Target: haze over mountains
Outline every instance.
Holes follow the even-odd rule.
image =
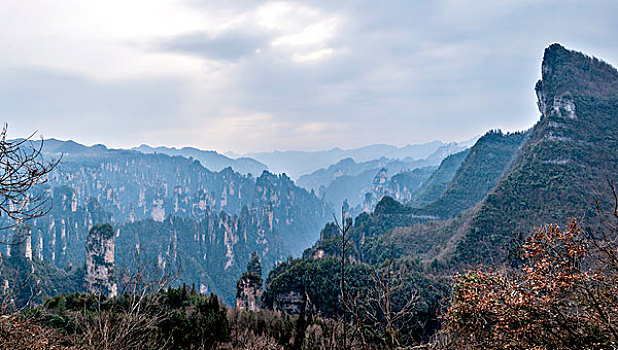
[[[43,155],[45,159],[57,159],[62,157],[62,161],[49,176],[49,181],[43,189],[53,200],[52,212],[31,222],[32,256],[49,261],[60,268],[82,265],[85,259],[85,239],[90,228],[95,224],[111,223],[116,231],[116,261],[120,264],[129,265],[134,252],[140,252],[144,261],[154,262],[164,270],[177,266],[184,266],[178,281],[196,284],[201,290],[215,292],[225,299],[233,300],[235,281],[253,251],[259,252],[267,270],[291,253],[297,255],[317,238],[319,227],[326,223],[332,211],[324,202],[305,190],[294,185],[286,175],[275,175],[264,171],[256,177],[243,175],[227,168],[218,172],[207,169],[198,160],[158,153],[146,154],[130,150],[109,149],[102,145],[86,146],[74,142],[51,139],[44,142]],[[0,234],[5,241],[10,241],[12,232],[4,230]],[[41,141],[33,141],[33,147],[38,147]],[[8,247],[0,247],[7,255]]]
[[[265,170],[279,174],[284,173],[295,180],[319,170],[349,158],[356,162],[363,163],[384,158],[392,160],[405,160],[409,161],[426,159],[430,162],[436,163],[455,150],[471,147],[479,137],[474,137],[466,141],[445,143],[441,141],[436,141],[420,144],[412,144],[401,147],[383,144],[370,145],[346,150],[338,148],[321,151],[279,151],[250,153],[243,155],[228,151],[225,155],[213,150],[203,150],[193,147],[184,147],[180,148],[161,146],[154,147],[144,144],[130,149],[148,154],[157,153],[172,155],[177,155],[198,160],[207,168],[214,171],[220,171],[227,167],[245,175],[249,173],[258,174]],[[307,188],[317,190],[319,186],[303,186]]]
[[[51,175],[45,190],[54,201],[50,214],[31,222],[32,255],[62,268],[82,265],[86,256],[84,243],[89,229],[96,224],[111,223],[116,231],[116,264],[129,265],[133,252],[139,252],[144,260],[157,261],[160,268],[168,269],[172,266],[184,266],[178,281],[197,284],[201,290],[215,292],[226,300],[233,300],[234,283],[252,251],[257,251],[267,271],[289,254],[298,255],[318,238],[319,228],[326,223],[337,207],[347,200],[356,207],[356,211],[369,210],[385,192],[372,194],[373,202],[361,206],[363,197],[376,189],[371,186],[371,180],[387,167],[391,173],[387,177],[439,162],[447,154],[464,148],[465,144],[436,142],[403,148],[379,145],[348,151],[303,153],[321,162],[350,154],[365,160],[385,149],[390,157],[406,156],[404,160],[382,158],[358,163],[349,158],[306,176],[318,181],[320,196],[311,188],[307,190],[295,185],[290,177],[268,173],[266,165],[250,158],[229,158],[216,152],[187,147],[180,149],[165,147],[154,148],[144,145],[131,150],[109,149],[103,145],[85,146],[73,141],[50,139],[44,141],[43,154],[44,159],[63,159]],[[339,188],[336,179],[358,178],[362,180],[344,181],[353,187]],[[284,163],[288,153],[273,153],[270,158]],[[11,240],[11,233],[6,231],[1,235],[5,241]],[[431,168],[427,168],[422,178],[429,176]],[[426,158],[413,161],[411,155]],[[31,143],[38,148],[40,140]]]
[[[110,267],[104,276],[111,291],[114,264],[128,266],[136,253],[164,272],[182,266],[177,283],[195,284],[200,293],[216,292],[227,304],[245,305],[302,315],[307,313],[335,319],[343,315],[345,282],[361,299],[385,278],[402,287],[390,291],[394,305],[410,298],[416,302],[406,316],[416,321],[406,331],[411,339],[429,339],[441,326],[440,311],[454,287],[446,282],[454,274],[475,265],[496,266],[506,269],[530,258],[517,253],[536,226],[563,224],[574,217],[582,221],[582,236],[593,237],[599,233],[614,242],[618,231],[605,232],[602,215],[616,216],[617,196],[611,184],[618,184],[618,70],[602,61],[553,43],[545,50],[536,90],[540,120],[528,130],[516,132],[487,131],[482,137],[460,143],[435,142],[401,147],[378,145],[349,150],[269,152],[235,159],[208,150],[141,146],[131,150],[109,149],[103,145],[85,146],[72,141],[46,140],[43,150],[44,158],[62,158],[62,162],[49,174],[49,182],[38,189],[53,199],[52,211],[10,231],[0,231],[0,242],[18,241],[14,247],[0,246],[1,255],[9,258],[2,275],[24,267],[34,275],[40,294],[78,289],[85,275]],[[112,256],[96,257],[91,251],[92,241],[102,242]],[[348,231],[329,221],[341,207]],[[342,231],[347,235],[348,251],[342,253]],[[392,272],[401,273],[402,279],[393,282]],[[0,220],[3,227],[12,223],[3,215]],[[376,277],[376,271],[384,271],[387,277]],[[584,265],[581,259],[567,266]],[[95,224],[113,224],[104,229]],[[36,149],[40,141],[31,142]],[[263,284],[262,272],[268,276]]]
[[[250,173],[256,175],[261,174],[264,170],[268,170],[268,166],[254,159],[243,157],[238,157],[234,159],[230,158],[215,151],[210,150],[202,150],[192,147],[187,147],[179,148],[161,146],[157,147],[153,147],[143,144],[131,149],[145,154],[160,153],[174,156],[175,155],[198,160],[205,167],[213,171],[220,171],[230,166],[235,171],[246,175]]]
[[[276,173],[285,173],[294,179],[299,179],[300,176],[312,173],[319,169],[326,168],[346,158],[350,158],[357,162],[361,163],[382,158],[393,159],[399,159],[418,160],[428,158],[433,154],[441,159],[440,150],[447,150],[451,147],[470,147],[478,137],[474,137],[467,141],[446,143],[441,141],[436,141],[420,144],[411,144],[400,147],[383,144],[370,145],[347,150],[338,148],[321,151],[281,151],[249,153],[244,156],[253,158],[268,165],[270,170]],[[231,152],[230,155],[239,156]]]
[[[461,143],[434,142],[403,147],[376,145],[344,151],[339,149],[319,152],[276,152],[261,155],[274,164],[284,164],[292,158],[303,162],[292,162],[292,171],[313,170],[297,181],[306,188],[298,187],[289,177],[268,172],[269,165],[244,157],[233,159],[213,151],[205,151],[189,147],[181,148],[139,146],[130,150],[110,149],[101,144],[86,146],[73,141],[50,139],[44,141],[43,155],[45,159],[63,159],[51,175],[45,190],[53,200],[52,212],[31,222],[32,255],[62,268],[81,265],[86,257],[84,244],[89,228],[96,224],[111,223],[116,231],[116,262],[121,265],[129,265],[133,252],[140,252],[144,260],[157,261],[158,267],[184,266],[178,281],[197,284],[201,290],[215,292],[226,300],[233,300],[234,283],[252,251],[256,250],[267,271],[290,254],[297,256],[318,238],[319,229],[344,202],[353,206],[352,212],[371,211],[380,198],[387,193],[405,201],[434,170],[443,158],[468,146],[472,141]],[[11,233],[6,231],[1,235],[5,241],[11,239]],[[322,164],[328,164],[327,169],[316,169]],[[31,144],[38,148],[40,140]],[[327,163],[333,158],[337,164]]]

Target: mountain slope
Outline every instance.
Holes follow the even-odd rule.
[[[471,150],[467,149],[450,155],[442,160],[439,167],[432,174],[417,190],[412,197],[410,204],[412,207],[419,208],[424,206],[438,199],[439,197],[444,191]]]
[[[524,132],[504,134],[500,131],[490,131],[478,140],[476,144],[472,147],[464,162],[460,166],[455,175],[439,198],[423,207],[419,212],[429,215],[444,218],[455,216],[460,212],[472,207],[478,202],[483,199],[488,192],[496,183],[500,177],[507,169],[518,152],[526,136]]]
[[[542,68],[542,78],[536,85],[539,108],[542,114],[541,120],[536,124],[509,172],[501,179],[472,214],[466,224],[450,232],[456,232],[448,244],[454,246],[453,257],[455,261],[478,262],[503,259],[508,253],[508,242],[513,239],[513,232],[529,232],[534,226],[552,222],[563,223],[570,217],[585,217],[588,226],[597,226],[595,200],[599,192],[601,203],[610,203],[608,182],[617,183],[618,149],[618,71],[604,62],[567,49],[557,44],[553,44],[545,50]]]

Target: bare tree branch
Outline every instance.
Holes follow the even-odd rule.
[[[4,229],[15,226],[28,220],[46,215],[51,208],[51,200],[43,190],[35,191],[35,187],[46,183],[48,174],[57,166],[61,158],[49,161],[43,159],[42,152],[44,141],[42,137],[38,146],[32,141],[35,133],[22,140],[7,140],[7,123],[0,133],[0,216],[7,216],[13,223],[0,229]]]

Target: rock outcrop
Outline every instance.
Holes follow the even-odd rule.
[[[21,260],[30,261],[32,260],[32,251],[31,230],[29,226],[25,225],[19,225],[14,228],[12,238],[9,245],[8,250],[8,255],[13,258]]]
[[[302,314],[305,312],[307,304],[307,298],[305,294],[301,292],[295,291],[288,291],[290,292],[278,294],[274,297],[273,302],[273,310],[283,312],[292,315],[297,315]]]
[[[250,260],[247,266],[247,270],[237,282],[236,307],[242,309],[246,309],[256,311],[262,308],[263,304],[262,298],[263,294],[262,283],[263,282],[262,275],[262,268],[257,253],[253,252]]]
[[[114,297],[117,293],[117,287],[114,276],[114,232],[110,224],[106,224],[93,226],[88,235],[86,250],[86,280],[88,292],[99,293]]]
[[[39,260],[48,260],[59,268],[84,265],[86,254],[85,250],[88,230],[96,224],[113,223],[115,230],[115,263],[130,267],[134,251],[139,251],[144,261],[153,262],[167,273],[181,266],[178,283],[196,284],[200,290],[216,294],[228,303],[234,303],[237,279],[242,275],[252,251],[257,251],[265,267],[270,267],[290,254],[298,255],[316,240],[320,227],[328,221],[332,212],[324,202],[311,193],[296,186],[287,175],[274,175],[264,171],[259,177],[241,175],[228,168],[213,173],[193,159],[161,154],[143,154],[132,151],[108,149],[101,145],[88,147],[67,141],[49,140],[44,147],[44,156],[52,158],[62,156],[62,165],[50,174],[45,190],[53,200],[53,206],[48,215],[29,221],[32,228],[32,256]],[[11,240],[8,231],[0,231],[0,241]],[[4,217],[0,217],[0,226],[9,224]],[[0,245],[0,252],[6,256],[7,247]]]
[[[535,227],[550,223],[564,224],[570,218],[585,218],[586,225],[593,233],[604,229],[598,214],[597,203],[600,203],[601,214],[605,215],[605,204],[615,202],[609,183],[617,183],[618,143],[618,70],[600,60],[565,48],[556,43],[545,50],[542,68],[542,78],[536,85],[539,109],[542,115],[529,134],[512,164],[485,197],[474,209],[464,223],[446,228],[451,236],[445,247],[454,247],[452,257],[454,262],[496,264],[512,255],[512,247],[520,232],[524,234],[533,231]]]

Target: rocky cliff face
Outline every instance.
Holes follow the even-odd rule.
[[[100,293],[109,296],[113,296],[117,295],[117,285],[115,281],[114,270],[114,233],[112,227],[108,224],[94,226],[90,231],[88,235],[86,249],[86,275],[85,277],[88,291],[92,293]]]
[[[237,282],[236,307],[242,309],[247,309],[255,312],[263,307],[263,302],[262,298],[263,294],[262,282],[263,284],[262,274],[262,270],[258,255],[254,251],[247,266],[247,270]]]
[[[287,291],[289,292],[276,294],[273,299],[273,310],[283,312],[292,315],[298,315],[302,313],[306,310],[307,304],[306,297],[303,293],[296,291]]]
[[[79,203],[75,192],[71,187],[61,186],[47,189],[52,200],[53,204],[52,210],[46,216],[34,219],[28,222],[31,232],[31,255],[38,260],[48,260],[57,266],[63,268],[70,266],[79,266],[85,262],[85,243],[87,234],[90,228],[96,224],[110,222],[110,215],[100,207],[96,199],[88,198],[85,203]],[[9,246],[0,248],[6,249],[8,254]]]
[[[49,260],[59,267],[81,266],[86,258],[85,245],[89,229],[96,224],[111,223],[116,227],[116,263],[127,266],[135,249],[144,254],[143,258],[168,271],[175,266],[182,266],[181,282],[199,285],[201,290],[218,293],[228,302],[233,302],[236,282],[252,252],[256,251],[268,267],[290,254],[299,254],[317,238],[320,229],[333,211],[314,195],[298,187],[286,175],[274,175],[264,171],[260,177],[244,176],[228,169],[213,173],[199,163],[187,158],[108,149],[101,145],[88,147],[73,143],[53,140],[45,143],[46,155],[51,157],[63,153],[63,161],[50,177],[49,186],[45,189],[53,199],[53,207],[49,215],[32,221],[32,254],[39,259]],[[0,232],[0,238],[8,239],[6,232]],[[0,251],[6,254],[6,247],[0,246]]]
[[[8,304],[20,307],[43,303],[46,297],[61,293],[84,292],[84,273],[83,268],[71,269],[59,269],[47,261],[41,260],[33,248],[34,242],[38,239],[31,233],[35,232],[31,226],[24,224],[13,227],[8,241],[5,259],[0,259],[0,293]]]
[[[363,205],[363,211],[367,213],[371,213],[379,201],[387,195],[402,203],[407,203],[411,201],[414,195],[421,186],[433,173],[437,167],[429,166],[411,170],[403,171],[389,178],[387,169],[381,169],[374,178],[371,192],[366,193]]]
[[[11,237],[10,243],[7,247],[7,256],[19,260],[28,261],[32,261],[32,241],[31,228],[26,225],[17,225],[13,230],[12,239]]]
[[[236,282],[241,275],[254,250],[258,252],[260,259],[270,266],[283,259],[286,255],[282,249],[283,244],[273,224],[273,208],[244,207],[238,215],[230,215],[224,212],[214,213],[208,212],[202,218],[182,217],[168,217],[162,222],[151,220],[141,220],[119,226],[116,235],[116,249],[117,265],[130,266],[133,252],[138,251],[143,262],[155,265],[164,273],[175,273],[179,267],[181,272],[176,283],[195,284],[202,293],[215,293],[228,303],[233,304],[236,291]]]
[[[109,212],[115,222],[121,222],[149,219],[161,222],[168,216],[200,216],[207,210],[214,212],[224,211],[231,214],[238,213],[243,206],[267,206],[272,204],[276,208],[283,206],[294,207],[300,201],[305,201],[300,211],[293,211],[284,218],[278,218],[279,210],[275,214],[275,225],[283,235],[292,231],[297,238],[307,235],[312,240],[316,238],[311,230],[312,222],[326,220],[328,209],[318,198],[295,186],[287,176],[264,172],[258,177],[244,176],[228,168],[218,172],[212,172],[196,161],[178,156],[173,157],[162,154],[143,154],[133,151],[111,150],[101,146],[88,147],[77,145],[67,150],[67,144],[53,147],[46,152],[53,157],[64,151],[63,161],[50,177],[51,187],[68,186],[74,191],[75,198],[70,198],[77,206],[82,205],[91,197],[95,198],[105,210]]]

